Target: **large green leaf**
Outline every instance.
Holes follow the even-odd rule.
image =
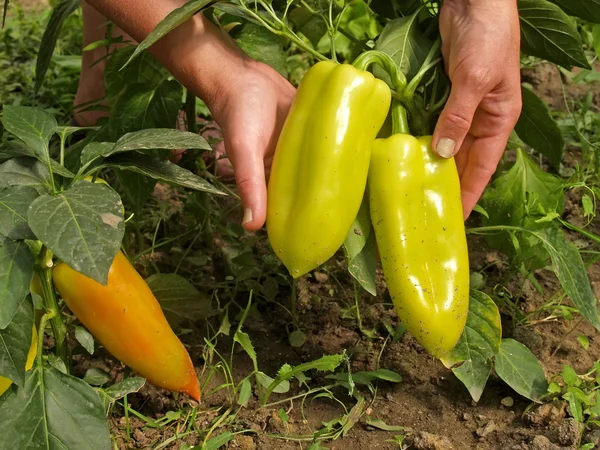
[[[554,3],[558,5],[566,12],[571,15],[579,17],[589,22],[596,23],[600,23],[600,0],[550,0]]]
[[[42,84],[51,61],[58,37],[62,28],[64,21],[73,13],[77,10],[80,4],[80,0],[60,0],[58,4],[53,8],[49,21],[47,25],[39,48],[36,69],[35,93],[38,91]]]
[[[500,350],[495,359],[495,368],[497,375],[519,394],[533,401],[537,400],[547,392],[548,384],[543,370],[537,359],[526,346],[513,339],[503,339],[500,348]]]
[[[15,186],[30,186],[41,190],[41,188],[50,189],[50,175],[48,169],[39,161],[35,159],[27,157],[17,157],[0,164],[0,188]]]
[[[584,52],[581,38],[574,20],[570,17],[558,6],[546,0],[518,0],[518,4],[521,27],[521,47],[524,53],[541,58],[562,66],[570,70],[574,66],[591,69]]]
[[[19,386],[23,388],[25,376],[25,367],[29,350],[32,340],[32,329],[34,321],[34,317],[31,299],[27,296],[19,303],[17,311],[9,325],[4,329],[0,331],[0,376],[10,379]]]
[[[519,138],[524,142],[547,157],[557,170],[560,166],[565,143],[560,129],[557,123],[552,117],[549,109],[545,102],[540,99],[535,93],[522,85],[522,89],[523,108],[519,119],[515,127],[515,130]]]
[[[245,53],[253,59],[265,63],[272,67],[284,77],[288,77],[287,62],[287,56],[284,50],[285,38],[275,35],[263,27],[252,23],[245,23],[241,30],[236,36],[236,42]]]
[[[136,172],[166,183],[187,188],[211,193],[225,195],[219,190],[202,178],[183,168],[173,163],[146,155],[126,154],[113,156],[105,160],[105,165],[122,169]]]
[[[207,318],[218,312],[212,307],[210,296],[197,290],[190,282],[180,275],[172,273],[170,274],[160,273],[152,275],[145,280],[159,302],[170,324],[176,329],[181,322],[188,320],[195,321]]]
[[[537,222],[546,214],[554,212],[560,215],[564,207],[563,183],[560,178],[542,170],[519,148],[516,152],[516,161],[512,168],[494,180],[482,197],[480,204],[486,211],[489,217],[483,217],[482,222],[484,226],[494,226],[503,225],[516,226],[532,230],[538,230],[555,225],[551,222]],[[502,251],[510,257],[518,256],[519,260],[532,270],[543,267],[548,256],[534,235],[520,233],[518,241],[520,245],[517,251],[512,240],[505,232],[486,236],[490,245]]]
[[[182,86],[175,80],[166,80],[158,84],[148,83],[140,83],[128,84],[113,103],[109,120],[110,140],[115,140],[127,133],[148,128],[175,128],[177,116],[179,112],[183,90]]]
[[[502,334],[500,313],[496,305],[488,295],[479,291],[472,290],[470,294],[469,311],[465,329],[455,348],[441,360],[445,366],[452,369],[457,378],[466,386],[474,401],[479,401],[492,369],[492,359],[499,352]]]
[[[14,240],[23,239],[35,239],[35,236],[28,225],[27,216],[28,209],[30,205],[39,195],[38,191],[32,187],[24,186],[12,186],[5,189],[0,189],[0,234],[5,236]]]
[[[42,163],[47,166],[52,170],[53,174],[57,174],[67,178],[74,178],[74,174],[66,168],[53,159],[49,158],[47,154],[40,154],[20,141],[11,141],[3,148],[3,152],[8,158],[13,157],[32,157],[37,159]]]
[[[27,244],[23,241],[14,242],[7,238],[0,236],[0,329],[6,328],[17,312],[20,305],[29,292],[33,273],[34,260]]]
[[[82,380],[62,373],[53,367],[39,367],[27,372],[24,389],[17,389],[13,386],[0,399],[0,448],[26,450],[42,449],[53,450],[77,449],[96,450],[112,450],[108,424],[103,404],[95,390]]]
[[[70,267],[104,285],[108,279],[108,272],[115,256],[119,250],[124,233],[124,222],[121,199],[115,191],[106,185],[79,181],[57,196],[44,195],[35,200],[30,207],[28,215],[29,225],[38,238],[42,242]]]
[[[390,55],[398,65],[401,71],[410,79],[419,71],[433,44],[427,37],[422,34],[418,28],[418,12],[413,15],[396,19],[391,21],[386,25],[377,41],[375,49],[381,51]],[[375,72],[383,79],[389,80],[389,76],[379,70]]]
[[[48,146],[50,138],[56,130],[57,126],[56,118],[42,109],[30,107],[5,105],[3,109],[3,116],[2,121],[6,130],[24,142],[29,148],[33,150],[38,158],[44,161],[49,161],[50,157],[48,151]]]

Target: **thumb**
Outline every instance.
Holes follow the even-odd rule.
[[[440,116],[434,132],[432,141],[434,149],[438,155],[444,158],[449,158],[454,156],[460,149],[464,140],[470,129],[476,111],[483,97],[477,84],[468,82],[463,78],[457,78],[455,82],[452,86],[449,98]]]
[[[236,140],[238,139],[229,140],[225,139],[225,144],[229,158],[232,164],[235,176],[236,183],[239,191],[244,211],[242,222],[243,227],[249,231],[256,231],[262,227],[266,219],[266,197],[267,193],[264,166],[264,158],[261,145],[248,139]]]

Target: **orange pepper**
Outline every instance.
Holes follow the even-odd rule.
[[[97,340],[116,358],[158,387],[187,394],[196,400],[200,401],[200,387],[194,367],[188,352],[171,328],[166,319],[159,303],[148,286],[123,253],[118,252],[109,271],[107,286],[104,286],[74,270],[64,263],[57,265],[53,271],[54,284],[68,307]]]

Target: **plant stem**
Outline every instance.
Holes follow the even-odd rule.
[[[392,102],[391,112],[392,116],[392,134],[409,134],[410,132],[408,124],[407,111],[403,104],[398,99],[393,99]]]
[[[196,98],[194,94],[188,90],[186,94],[185,107],[185,111],[188,131],[192,133],[197,133],[196,120]]]
[[[66,345],[67,328],[62,319],[58,305],[58,303],[53,286],[52,277],[52,253],[48,248],[43,248],[41,255],[41,262],[37,269],[43,292],[43,298],[46,310],[52,315],[50,321],[54,336],[56,349],[56,353],[65,363],[67,367],[67,371],[70,372],[70,359],[68,353],[68,349]],[[43,333],[43,328],[40,327],[40,333]]]
[[[393,59],[385,53],[375,50],[371,50],[361,54],[360,56],[356,58],[352,65],[358,69],[363,70],[367,70],[371,65],[379,63],[390,76],[393,87],[399,96],[403,96],[407,83],[406,76],[401,72]]]

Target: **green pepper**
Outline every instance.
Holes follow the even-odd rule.
[[[342,245],[358,212],[366,188],[371,146],[387,116],[391,102],[391,91],[385,82],[377,79],[367,71],[349,64],[339,64],[329,61],[322,61],[311,67],[302,80],[279,138],[274,157],[268,186],[267,229],[269,239],[274,251],[294,278],[300,277],[327,261]]]
[[[373,145],[368,182],[370,213],[387,287],[399,317],[407,329],[430,354],[439,358],[451,350],[457,343],[464,329],[468,311],[469,295],[469,261],[461,198],[460,182],[454,158],[443,159],[432,151],[431,136],[417,138],[405,133],[397,133],[386,139],[377,139]]]

